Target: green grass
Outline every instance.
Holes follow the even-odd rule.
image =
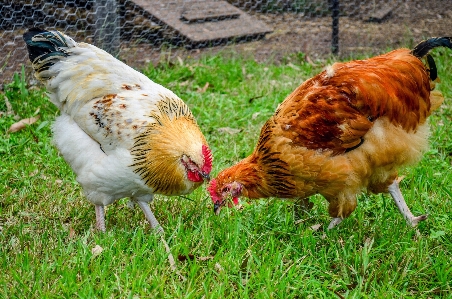
[[[325,230],[329,220],[326,201],[319,196],[311,197],[316,206],[305,220],[295,225],[293,203],[276,199],[256,201],[241,211],[225,208],[219,217],[215,216],[204,185],[189,196],[193,201],[177,197],[154,201],[152,208],[166,231],[166,238],[175,256],[192,254],[196,257],[212,257],[206,260],[197,259],[177,262],[178,271],[186,280],[170,270],[164,247],[148,227],[141,210],[129,209],[124,198],[107,208],[107,233],[101,234],[94,230],[95,215],[93,206],[85,199],[72,171],[51,143],[51,123],[58,113],[41,90],[26,87],[19,76],[4,90],[14,110],[22,119],[40,114],[40,121],[18,132],[7,134],[8,126],[17,121],[11,116],[0,117],[0,298],[306,298],[452,298],[452,165],[452,73],[452,55],[450,51],[434,51],[442,83],[439,87],[446,96],[446,104],[431,117],[432,126],[431,149],[418,165],[403,170],[402,191],[414,214],[429,213],[429,218],[415,229],[408,227],[389,197],[385,195],[359,195],[357,210],[337,228],[331,231]],[[219,55],[182,63],[164,64],[146,69],[145,73],[155,81],[171,89],[189,104],[214,153],[214,174],[249,155],[253,149],[261,126],[286,96],[303,81],[321,70],[325,63],[312,66],[302,61],[302,55],[290,57],[281,65],[261,64],[235,56]],[[98,244],[105,250],[95,257],[91,251]],[[233,134],[218,130],[225,127],[240,130]],[[0,94],[0,112],[7,109]],[[317,232],[309,228],[316,224],[323,224]],[[209,86],[205,93],[198,92],[207,82]]]

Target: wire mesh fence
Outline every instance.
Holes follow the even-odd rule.
[[[309,60],[324,57],[334,52],[343,57],[362,54],[372,55],[401,46],[410,46],[429,36],[452,35],[452,0],[419,1],[415,0],[341,0],[230,0],[226,1],[212,0],[71,0],[67,1],[51,0],[0,0],[0,77],[2,82],[8,82],[14,72],[19,71],[22,65],[27,65],[27,55],[22,36],[26,29],[35,26],[48,29],[57,29],[69,35],[77,41],[89,42],[106,50],[137,69],[151,62],[156,63],[162,59],[171,59],[177,57],[197,57],[203,53],[229,50],[253,57],[259,61],[280,61],[295,53],[303,53]]]

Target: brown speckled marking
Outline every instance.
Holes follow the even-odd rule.
[[[119,107],[121,109],[125,109],[127,107],[126,104],[119,104],[118,108]]]
[[[127,84],[123,84],[122,87],[122,89],[130,90],[133,88],[131,86]]]

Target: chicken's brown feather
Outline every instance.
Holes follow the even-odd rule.
[[[223,186],[236,182],[241,186],[241,195],[251,198],[275,197],[288,198],[303,198],[318,193],[324,196],[329,202],[329,212],[332,217],[346,218],[356,208],[356,196],[360,191],[386,192],[396,177],[398,168],[417,162],[427,148],[429,131],[426,119],[444,100],[440,92],[431,92],[435,82],[429,80],[429,72],[422,62],[407,49],[399,49],[386,54],[365,60],[334,64],[321,73],[306,81],[291,93],[278,107],[275,113],[264,125],[254,152],[247,158],[220,173],[209,191],[217,204],[225,192]]]

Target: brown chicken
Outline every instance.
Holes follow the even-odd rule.
[[[428,147],[429,127],[426,120],[431,113],[441,105],[443,97],[439,91],[433,91],[438,76],[433,58],[427,52],[438,46],[452,48],[451,37],[430,38],[422,42],[412,50],[400,49],[369,59],[334,64],[321,73],[303,83],[282,102],[274,114],[264,125],[254,152],[237,164],[224,170],[210,182],[209,189],[216,214],[231,198],[236,205],[238,197],[243,196],[252,199],[273,197],[298,199],[304,207],[309,208],[309,195],[320,194],[329,201],[329,214],[333,218],[328,228],[333,228],[354,211],[357,204],[356,195],[365,190],[375,193],[390,193],[398,208],[409,224],[413,226],[426,219],[427,215],[413,216],[405,202],[398,184],[398,168],[418,162]],[[426,63],[421,62],[421,58],[425,58]]]

